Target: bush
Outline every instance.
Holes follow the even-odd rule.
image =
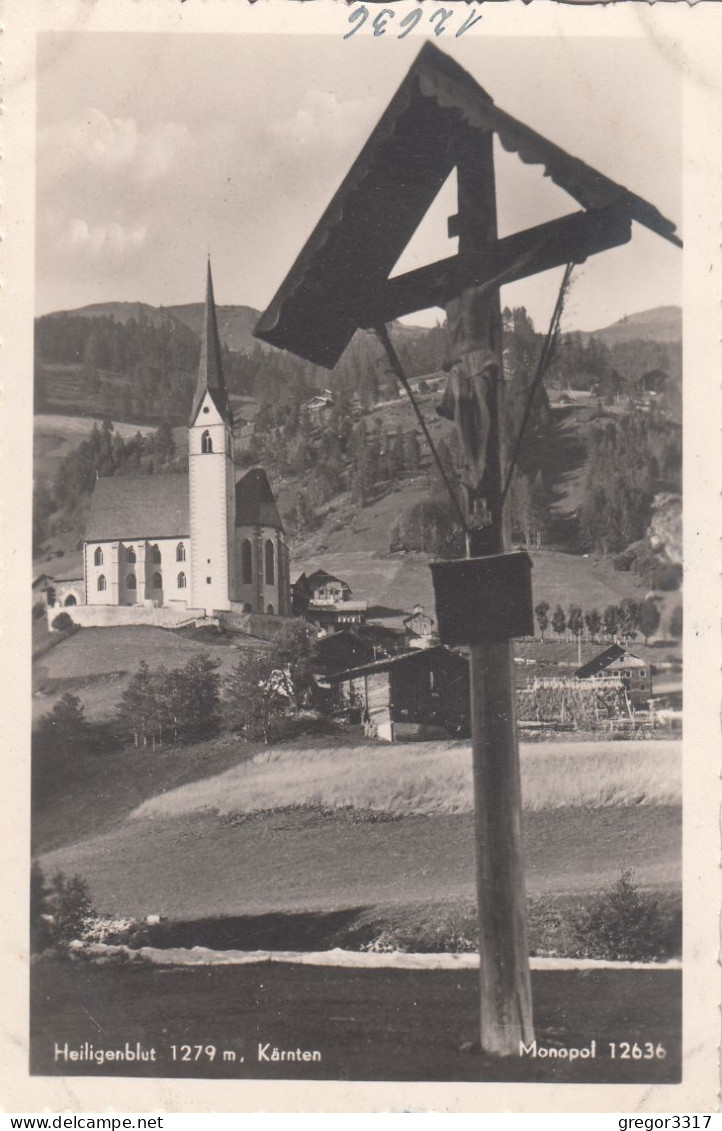
[[[61,950],[77,939],[83,939],[94,923],[96,916],[87,882],[76,874],[69,879],[61,872],[57,872],[46,886],[40,867],[34,865],[31,875],[31,945],[37,950],[53,947]]]
[[[42,601],[38,601],[33,604],[32,609],[32,619],[33,621],[41,619],[44,615],[46,606]]]
[[[52,628],[56,631],[60,632],[67,631],[75,627],[73,620],[67,612],[62,612],[52,620]]]
[[[616,882],[576,916],[573,922],[573,929],[584,957],[621,961],[637,961],[662,960],[678,953],[681,948],[681,916],[679,911],[663,911],[658,900],[641,891],[633,881],[633,872],[625,869]]]
[[[90,737],[90,728],[84,716],[84,707],[79,697],[71,693],[65,693],[55,704],[52,710],[42,715],[39,721],[38,728],[41,739],[52,746],[63,748],[67,754],[80,750],[86,745]]]

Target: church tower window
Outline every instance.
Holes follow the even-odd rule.
[[[186,576],[184,572],[180,572],[177,577],[177,585],[178,589],[186,589]]]
[[[155,572],[152,578],[152,586],[154,590],[158,590],[162,589],[162,578],[161,573]]]
[[[271,585],[275,584],[275,553],[273,543],[269,538],[265,545],[265,574],[266,584]]]
[[[126,561],[129,563],[136,563],[136,552],[132,546],[127,549],[126,554]]]
[[[251,584],[253,580],[253,560],[252,544],[250,540],[244,538],[241,548],[241,572],[242,584]]]
[[[212,453],[213,449],[212,440],[209,430],[205,430],[202,435],[201,442],[201,447],[202,453]]]
[[[126,581],[126,585],[127,589],[131,590],[135,590],[137,586],[135,574],[132,573],[127,575]]]
[[[182,542],[178,544],[176,551],[176,561],[181,562],[186,561],[186,553],[184,544]]]
[[[98,576],[97,583],[97,590],[101,592],[106,591],[107,585],[105,576],[102,574]]]
[[[103,552],[101,547],[97,547],[95,551],[94,556],[94,562],[95,566],[99,566],[103,564]]]
[[[152,561],[155,563],[161,563],[161,553],[160,549],[157,544],[152,547]]]

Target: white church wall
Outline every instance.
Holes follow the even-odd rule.
[[[190,597],[192,580],[190,538],[140,539],[127,542],[87,542],[84,547],[85,571],[87,594],[84,603],[94,606],[126,606],[141,605],[148,601],[161,605],[176,602],[187,603]],[[127,583],[131,575],[135,580],[134,587]],[[158,577],[162,584],[156,585]]]
[[[192,578],[191,599],[194,605],[209,612],[228,608],[232,569],[229,568],[229,530],[234,502],[234,479],[232,458],[232,439],[229,429],[217,410],[209,394],[205,395],[195,422],[189,431],[189,469]]]

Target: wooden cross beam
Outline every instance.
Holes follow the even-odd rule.
[[[464,254],[450,257],[388,280],[374,289],[373,296],[365,296],[356,314],[360,327],[369,328],[433,306],[444,306],[465,288],[492,284],[499,286],[572,262],[581,263],[591,255],[627,243],[631,238],[631,215],[626,204],[611,208],[577,212],[492,242],[482,242],[471,248],[467,247]],[[450,234],[456,234],[458,218],[450,218]]]

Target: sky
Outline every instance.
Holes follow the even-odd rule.
[[[211,253],[217,303],[266,307],[419,50],[420,40],[296,36],[96,33],[41,34],[38,49],[36,308],[38,313],[113,300],[169,305],[203,300],[206,254]],[[681,94],[677,69],[653,39],[479,38],[437,41],[465,67],[502,108],[652,203],[668,218],[681,223]],[[596,329],[634,311],[681,302],[681,253],[674,247],[635,223],[632,243],[594,258],[577,270],[565,311],[564,329]],[[544,177],[541,171],[500,150],[496,162],[500,236],[578,209],[579,205]],[[453,183],[446,186],[396,269],[403,270],[453,253],[456,244],[446,238],[446,217],[455,211]],[[560,272],[550,272],[503,288],[504,305],[525,305],[540,329],[547,322],[556,298]],[[433,312],[407,319],[420,324],[436,317]]]

